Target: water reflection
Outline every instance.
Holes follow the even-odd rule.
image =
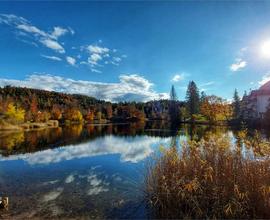
[[[97,138],[90,142],[75,144],[77,145],[69,145],[62,147],[40,151],[35,152],[31,154],[19,154],[11,155],[8,157],[4,157],[0,156],[0,161],[11,160],[23,160],[31,164],[42,164],[57,163],[63,161],[82,158],[86,157],[90,157],[102,155],[113,154],[119,154],[121,162],[131,162],[135,163],[140,161],[144,159],[148,156],[153,152],[152,147],[155,147],[155,145],[160,144],[168,145],[170,138],[164,138],[143,136],[129,137],[120,137],[109,135],[101,138]]]
[[[90,126],[75,125],[39,131],[11,133],[0,133],[0,182],[1,194],[10,196],[10,207],[6,217],[27,218],[32,217],[37,218],[41,217],[48,218],[55,217],[108,218],[145,218],[146,214],[144,210],[141,187],[145,171],[145,159],[161,145],[168,146],[175,144],[179,146],[182,140],[197,140],[212,135],[226,135],[230,138],[241,143],[241,139],[234,139],[236,132],[225,127],[190,126],[184,125],[173,131],[166,122],[127,124],[99,126],[88,125]]]

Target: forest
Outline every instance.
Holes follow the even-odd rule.
[[[6,86],[0,89],[0,124],[4,129],[5,125],[15,125],[28,123],[43,123],[54,120],[60,123],[97,123],[120,122],[132,122],[150,120],[164,120],[169,121],[174,124],[181,122],[192,122],[212,124],[221,123],[226,123],[233,120],[237,120],[241,118],[241,101],[236,90],[234,94],[234,101],[230,103],[220,97],[213,95],[206,95],[205,92],[200,92],[195,82],[191,80],[187,88],[186,95],[186,99],[182,101],[178,101],[176,89],[172,85],[170,93],[170,99],[166,100],[156,100],[145,102],[125,102],[113,103],[106,101],[96,99],[96,98],[78,94],[68,94],[29,88]]]

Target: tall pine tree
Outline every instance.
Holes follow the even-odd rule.
[[[240,111],[241,103],[240,98],[236,89],[235,88],[233,99],[233,118],[235,119],[239,119],[240,117]]]
[[[170,93],[170,100],[169,111],[171,122],[172,124],[176,124],[176,123],[180,122],[181,119],[180,114],[180,110],[177,100],[177,96],[174,86],[172,85]]]
[[[191,116],[194,114],[198,114],[199,112],[200,102],[200,98],[199,91],[195,82],[194,81],[190,81],[188,86],[186,94],[186,99],[187,109],[189,113],[190,117]]]
[[[173,101],[177,101],[177,95],[175,90],[174,85],[172,85],[170,93],[170,100]]]

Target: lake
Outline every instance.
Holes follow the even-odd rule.
[[[235,141],[234,135],[236,131],[226,127],[216,127],[181,125],[176,129],[172,129],[166,123],[156,122],[157,123],[137,124],[100,125],[75,125],[38,131],[11,133],[0,133],[0,196],[9,196],[9,210],[1,212],[3,217],[15,217],[19,218],[34,217],[42,217],[47,218],[56,217],[115,218],[149,218],[144,200],[143,186],[146,166],[154,152],[158,152],[161,145],[167,147],[173,144],[181,147],[181,141],[189,139],[199,140],[208,132],[227,134]],[[262,132],[265,136],[267,132]]]

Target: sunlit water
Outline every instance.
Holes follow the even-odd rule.
[[[127,125],[83,126],[79,125],[39,131],[15,133],[0,133],[0,196],[9,196],[9,209],[0,214],[5,217],[16,217],[20,218],[33,217],[75,217],[98,218],[148,218],[144,200],[143,183],[146,165],[151,159],[152,153],[158,151],[160,146],[169,146],[173,143],[180,145],[181,141],[187,139],[200,139],[209,128],[200,126],[194,127],[182,126],[177,129],[173,129],[163,124],[153,124],[149,125],[139,124]],[[228,134],[233,139],[233,132],[225,128],[216,128],[211,132],[218,132]]]

